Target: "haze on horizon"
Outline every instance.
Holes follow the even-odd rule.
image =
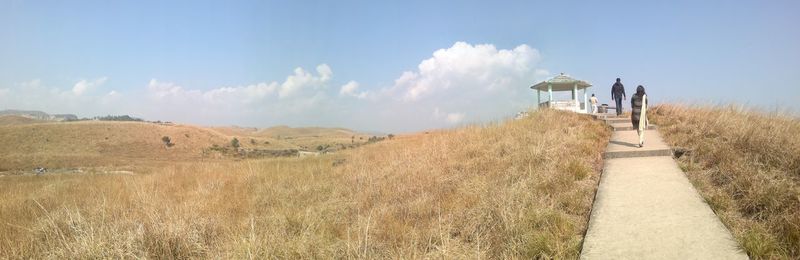
[[[497,120],[534,106],[536,95],[527,86],[563,72],[596,85],[592,90],[605,103],[610,103],[610,85],[620,76],[631,94],[639,83],[645,86],[651,99],[658,102],[734,103],[769,109],[777,108],[800,111],[800,29],[800,1],[678,1],[647,3],[616,1],[612,3],[501,1],[431,2],[307,1],[138,1],[116,2],[94,1],[10,1],[0,2],[0,109],[40,110],[50,113],[72,113],[84,117],[113,114],[205,125],[232,125],[266,127],[275,125],[344,127],[358,130],[404,132]]]

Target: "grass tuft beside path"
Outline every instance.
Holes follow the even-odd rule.
[[[678,159],[680,165],[696,187],[751,257],[755,259],[800,259],[800,119],[791,115],[769,114],[746,110],[735,106],[721,107],[691,107],[671,105],[659,105],[650,111],[652,122],[659,125],[659,129],[668,144],[689,151]]]

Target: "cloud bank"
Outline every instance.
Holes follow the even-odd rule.
[[[509,49],[499,49],[490,44],[473,45],[465,42],[457,42],[450,47],[437,50],[418,64],[414,70],[401,72],[390,86],[365,86],[355,80],[341,80],[335,78],[334,70],[326,64],[319,64],[312,72],[300,67],[296,68],[282,81],[259,82],[238,86],[221,86],[210,89],[195,88],[165,79],[146,79],[140,86],[123,88],[113,85],[113,78],[104,76],[91,79],[77,80],[71,88],[64,89],[44,84],[39,79],[0,88],[0,100],[6,108],[37,109],[52,113],[73,113],[87,117],[108,114],[128,114],[152,120],[163,120],[208,125],[225,125],[266,126],[284,124],[299,126],[338,126],[364,130],[391,132],[417,131],[429,128],[439,128],[506,118],[533,105],[534,94],[527,87],[548,75],[547,71],[537,66],[542,56],[537,50],[525,44]]]

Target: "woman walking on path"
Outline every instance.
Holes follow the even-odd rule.
[[[647,97],[643,86],[639,85],[637,88],[636,92],[632,97],[631,102],[632,110],[631,117],[633,128],[636,129],[639,137],[639,147],[643,147],[644,141],[644,131],[646,130],[648,123],[646,112],[648,104]]]

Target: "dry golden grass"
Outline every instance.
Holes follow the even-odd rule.
[[[0,171],[12,169],[29,169],[40,166],[51,168],[118,165],[155,161],[196,160],[201,159],[203,150],[214,144],[224,145],[229,142],[229,138],[199,127],[183,125],[174,125],[170,126],[139,122],[80,121],[82,122],[58,122],[5,126],[0,127]],[[167,148],[161,140],[162,136],[169,136],[174,146]]]
[[[690,155],[679,158],[681,166],[709,204],[731,230],[738,241],[753,259],[800,259],[800,120],[790,115],[768,114],[743,109],[735,106],[721,107],[692,107],[668,105],[662,105],[652,109],[651,118],[670,145],[685,148],[691,151]]]
[[[476,126],[402,137],[331,155],[316,157],[213,162],[179,163],[140,175],[94,175],[88,174],[0,177],[0,258],[444,258],[577,258],[598,179],[602,152],[610,135],[606,126],[587,117],[565,112],[545,110],[531,114],[529,118],[480,127]]]
[[[248,147],[250,138],[261,143],[267,141],[271,143],[271,147],[277,147],[285,149],[297,149],[314,151],[320,145],[324,146],[337,147],[362,144],[367,142],[369,135],[342,128],[300,127],[277,126],[273,127],[259,129],[255,128],[231,127],[212,127],[211,129],[226,135],[239,138],[242,142],[244,148],[262,148],[258,146]]]
[[[57,168],[111,166],[125,166],[150,164],[154,161],[187,161],[212,160],[216,157],[203,152],[214,145],[223,146],[230,145],[232,138],[238,138],[241,148],[250,149],[281,150],[285,149],[314,150],[320,145],[339,148],[343,145],[362,144],[366,142],[367,136],[356,135],[355,141],[351,139],[353,131],[335,128],[295,128],[281,127],[279,133],[285,136],[278,139],[263,133],[235,127],[219,127],[209,128],[187,125],[165,125],[143,122],[89,121],[69,122],[52,122],[30,119],[18,116],[1,116],[0,121],[0,171],[25,169],[29,170],[35,167]],[[173,145],[167,147],[162,140],[162,136],[169,136]]]

